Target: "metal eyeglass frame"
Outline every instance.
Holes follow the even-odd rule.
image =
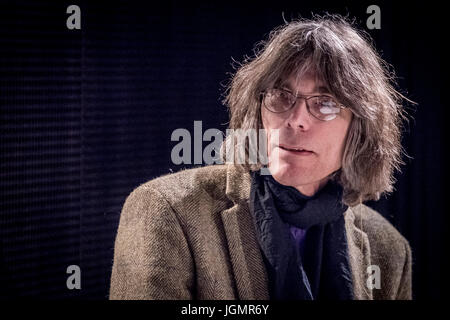
[[[346,109],[347,107],[340,103],[336,101],[336,99],[331,96],[325,94],[308,96],[300,95],[296,95],[286,90],[278,88],[272,88],[265,90],[260,93],[261,97],[260,102],[267,110],[273,113],[283,113],[292,110],[292,109],[296,104],[298,99],[304,99],[309,114],[313,116],[316,119],[322,121],[330,121],[336,119],[334,118],[329,120],[317,118],[310,110],[310,106],[308,102],[309,99],[319,97],[326,97],[330,98],[335,101],[337,106],[341,109]],[[265,105],[264,100],[265,96],[268,92],[270,90],[276,90],[284,92],[295,97],[295,99],[292,105],[287,109],[283,111],[277,112],[270,109]],[[336,115],[339,114],[338,112]]]

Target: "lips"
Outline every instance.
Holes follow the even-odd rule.
[[[313,151],[305,149],[306,148],[298,147],[294,147],[282,145],[279,145],[280,148],[284,150],[301,154],[306,154],[313,153]]]

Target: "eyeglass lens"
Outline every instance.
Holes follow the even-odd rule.
[[[340,108],[335,100],[329,96],[324,95],[320,96],[316,96],[305,98],[309,112],[315,117],[321,120],[331,120],[335,118],[340,111]],[[302,97],[298,97],[287,91],[279,89],[270,89],[265,92],[264,99],[265,107],[271,111],[277,113],[285,112],[291,109],[295,104],[298,98],[304,98]]]

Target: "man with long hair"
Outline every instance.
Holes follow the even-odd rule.
[[[368,200],[378,200],[381,194],[393,192],[394,172],[402,165],[401,128],[405,117],[401,102],[405,98],[393,88],[393,76],[366,37],[339,15],[292,21],[274,30],[253,57],[249,58],[238,68],[230,83],[225,101],[230,111],[230,128],[237,132],[264,129],[267,134],[267,149],[268,163],[229,163],[186,170],[160,177],[141,185],[131,193],[124,204],[116,240],[110,292],[110,299],[267,299],[288,300],[411,299],[411,249],[405,238],[377,212],[362,203]],[[251,158],[251,148],[246,146],[244,159]],[[228,151],[223,148],[222,157],[226,159]],[[227,139],[237,139],[235,134]]]

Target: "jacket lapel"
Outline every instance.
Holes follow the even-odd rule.
[[[267,274],[265,268],[254,229],[253,221],[251,215],[248,204],[250,191],[250,174],[232,165],[228,165],[227,172],[226,195],[233,203],[232,207],[225,210],[221,214],[230,254],[233,271],[239,299],[243,300],[264,299],[269,299]]]

